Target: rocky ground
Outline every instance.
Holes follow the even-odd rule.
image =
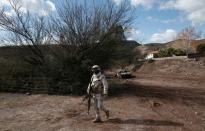
[[[110,83],[114,83],[110,88],[110,96],[106,99],[105,104],[110,111],[110,119],[106,120],[104,115],[102,112],[103,119],[103,123],[95,124],[91,122],[94,117],[94,112],[92,107],[91,114],[87,116],[86,109],[87,111],[86,104],[81,101],[83,97],[71,96],[60,96],[39,94],[35,95],[1,93],[0,96],[0,130],[5,131],[106,131],[166,131],[205,131],[205,82],[197,79],[188,79],[185,77],[180,79],[175,77],[155,75],[139,74],[135,78],[127,80],[109,80]]]

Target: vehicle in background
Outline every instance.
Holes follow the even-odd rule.
[[[131,71],[125,70],[121,70],[119,71],[118,71],[116,75],[118,79],[119,78],[124,79],[128,78],[132,78],[132,74]]]

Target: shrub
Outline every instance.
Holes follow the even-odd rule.
[[[159,52],[159,57],[168,57],[169,55],[168,50],[166,49],[161,49]]]
[[[201,44],[197,46],[197,52],[200,53],[205,53],[205,44]]]
[[[186,52],[184,50],[180,49],[175,49],[174,54],[177,56],[181,56],[186,55]]]
[[[174,55],[179,56],[185,55],[186,54],[185,51],[184,51],[180,49],[168,48],[164,48],[166,49],[162,49],[159,51],[159,55],[157,56],[162,57],[170,57]]]

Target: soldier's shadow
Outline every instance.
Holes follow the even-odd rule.
[[[106,121],[107,123],[120,124],[129,124],[140,125],[155,126],[183,126],[184,124],[176,122],[164,120],[160,120],[144,119],[129,119],[123,120],[119,118],[112,118],[114,119],[110,119]]]

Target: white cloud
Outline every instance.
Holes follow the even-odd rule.
[[[47,6],[47,10],[51,11],[55,11],[56,10],[55,5],[54,3],[48,0],[46,2]]]
[[[187,19],[191,21],[193,24],[204,23],[205,21],[205,0],[169,0],[169,1],[162,4],[160,8],[163,9],[174,9],[182,11],[186,13],[187,17]]]
[[[56,10],[55,5],[54,3],[49,0],[21,0],[22,4],[22,11],[25,12],[26,12],[26,10],[30,11],[31,13],[35,13],[42,16],[46,16],[50,14],[52,12]],[[11,5],[9,3],[8,0],[1,0],[0,3],[0,7],[9,6]],[[9,10],[5,12],[7,13],[5,14],[9,15],[13,15],[14,14],[13,12],[15,11],[11,10]]]
[[[156,22],[160,23],[158,22],[165,24],[175,23],[177,22],[180,23],[178,22],[183,23],[182,18],[177,18],[179,17],[175,18],[163,19],[156,18],[151,16],[148,16],[147,19],[149,22]]]
[[[12,16],[16,13],[15,12],[14,10],[10,10],[5,12],[6,15],[11,17]]]
[[[141,6],[148,8],[148,9],[153,7],[153,6],[156,2],[156,0],[131,0],[131,5],[136,6],[134,7]]]
[[[147,20],[152,21],[154,18],[152,16],[148,16],[147,19]]]
[[[120,5],[123,0],[113,0],[113,1],[116,5]]]
[[[155,3],[158,3],[158,0],[126,0],[129,1],[131,5],[135,7],[142,6],[148,9],[152,8]],[[113,1],[116,5],[120,5],[122,1],[123,2],[125,0],[113,0]]]
[[[4,6],[9,5],[9,1],[7,0],[0,0],[0,7]]]
[[[34,13],[36,13],[40,15],[45,16],[52,12],[53,11],[57,10],[56,9],[54,3],[50,2],[52,1],[46,0],[48,1],[42,0],[22,0],[23,4],[23,7],[30,11]]]
[[[167,29],[166,31],[159,33],[154,33],[151,37],[150,41],[152,42],[161,43],[167,42],[173,40],[175,37],[176,39],[177,32],[175,30],[171,29]]]
[[[161,20],[161,22],[166,24],[173,23],[177,22],[177,19],[167,19],[165,20]]]
[[[127,29],[125,32],[125,35],[128,41],[129,40],[139,40],[139,38],[143,36],[143,33],[136,29],[133,28],[129,28],[131,29]]]

